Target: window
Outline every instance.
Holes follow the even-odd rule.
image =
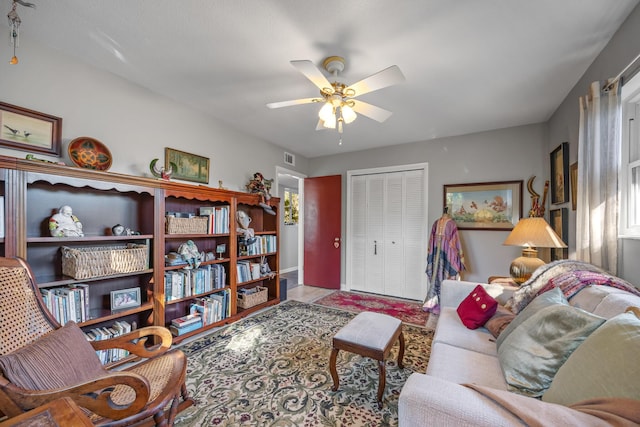
[[[621,177],[620,181],[621,185],[620,229],[620,237],[640,238],[640,72],[622,86],[622,106],[623,110],[622,129]]]
[[[284,225],[293,225],[298,224],[299,214],[299,197],[298,193],[288,188],[285,188],[284,193]]]

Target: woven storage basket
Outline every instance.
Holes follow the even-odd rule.
[[[166,230],[167,234],[207,234],[208,230],[208,217],[177,218],[173,216],[166,216]]]
[[[148,268],[148,245],[132,244],[124,246],[88,247],[76,248],[62,246],[62,273],[75,279],[83,279],[141,271]]]
[[[238,293],[238,298],[237,303],[238,307],[246,309],[262,303],[266,302],[268,298],[268,288],[262,287],[257,287],[258,291],[252,294],[246,294]]]

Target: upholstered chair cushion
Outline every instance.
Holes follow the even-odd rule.
[[[31,390],[42,390],[62,388],[98,378],[107,374],[93,348],[75,322],[69,322],[62,327],[47,334],[30,344],[18,350],[0,357],[0,366],[6,378],[18,387]]]

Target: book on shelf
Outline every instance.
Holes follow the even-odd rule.
[[[198,322],[190,324],[186,326],[182,327],[176,327],[175,325],[171,324],[169,327],[170,332],[175,336],[180,336],[185,334],[189,332],[195,331],[203,326],[203,322],[202,321],[198,321]]]
[[[224,205],[222,206],[203,206],[199,208],[199,215],[208,218],[208,234],[222,234],[229,233],[229,205]]]
[[[223,289],[226,285],[226,270],[224,265],[220,264],[212,264],[194,269],[189,269],[173,270],[165,272],[165,301],[169,301],[198,295],[212,291],[216,289]]]
[[[44,288],[40,289],[41,294],[44,302],[50,312],[59,323],[63,325],[70,321],[78,323],[84,322],[89,319],[89,286],[86,284],[74,284],[67,287],[55,288]]]
[[[131,332],[132,326],[128,321],[117,321],[109,327],[96,327],[84,333],[88,341],[106,340]],[[113,363],[126,357],[130,354],[127,350],[116,348],[111,348],[113,349],[97,350],[96,352],[102,364]]]
[[[190,325],[194,323],[202,322],[202,319],[199,313],[197,314],[189,314],[185,316],[174,319],[171,322],[172,325],[178,328],[182,328]]]

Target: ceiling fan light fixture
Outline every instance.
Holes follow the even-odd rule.
[[[325,122],[329,121],[332,116],[335,123],[335,112],[333,104],[329,101],[327,101],[322,107],[319,112],[319,118]]]
[[[335,129],[336,127],[336,117],[334,113],[327,118],[327,120],[323,120],[323,126],[326,128],[331,129]]]
[[[357,117],[357,115],[351,106],[345,103],[343,103],[341,107],[341,111],[342,119],[343,117],[345,123],[348,124],[352,123]]]

